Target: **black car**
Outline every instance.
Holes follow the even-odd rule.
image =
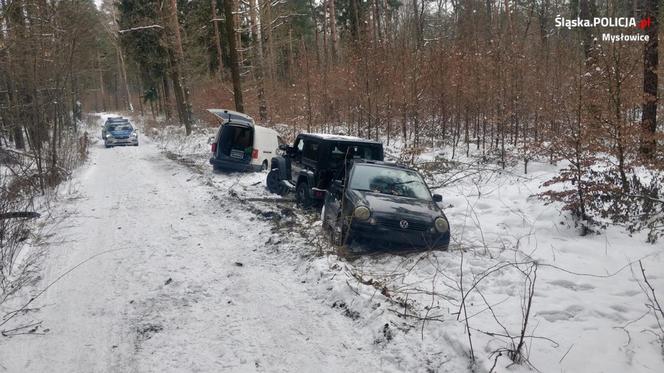
[[[334,243],[338,245],[348,244],[354,239],[366,239],[382,241],[413,247],[423,247],[446,250],[450,241],[449,221],[437,203],[442,201],[442,197],[436,194],[432,195],[426,184],[418,172],[409,168],[381,162],[353,162],[345,182],[335,180],[327,194],[322,215],[323,227],[330,230]]]
[[[279,146],[285,152],[283,156],[272,158],[271,169],[267,177],[267,187],[273,193],[284,195],[291,191],[295,191],[298,203],[305,208],[322,204],[327,190],[334,179],[343,179],[347,163],[352,160],[361,159],[383,161],[383,148],[382,143],[357,137],[323,134],[299,134],[296,139],[293,146]]]

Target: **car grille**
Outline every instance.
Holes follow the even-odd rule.
[[[130,137],[128,136],[113,136],[114,139],[127,139]]]
[[[396,230],[421,231],[426,231],[430,228],[430,224],[423,222],[419,221],[415,221],[407,219],[390,219],[380,218],[377,219],[377,223],[388,228]],[[404,229],[401,226],[401,220],[406,220],[408,223],[408,227]]]

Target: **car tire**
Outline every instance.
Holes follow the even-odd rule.
[[[266,180],[267,187],[270,192],[276,194],[283,196],[285,194],[283,185],[281,184],[281,180],[279,174],[279,169],[272,169],[268,174]]]
[[[105,145],[105,148],[112,148],[112,146],[110,145]]]
[[[264,171],[268,169],[268,162],[266,159],[261,165],[260,172]]]
[[[308,209],[312,207],[313,201],[309,191],[309,187],[307,182],[303,181],[298,184],[296,188],[296,197],[297,203],[300,207],[304,209]]]

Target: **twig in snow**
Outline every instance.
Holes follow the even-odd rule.
[[[0,327],[4,325],[12,319],[18,314],[25,310],[29,305],[37,299],[43,294],[52,286],[60,280],[84,264],[90,261],[95,258],[108,253],[116,251],[125,250],[124,248],[118,248],[104,251],[96,254],[88,258],[69,269],[63,273],[50,283],[36,295],[30,298],[30,300],[17,310],[10,312],[3,317],[5,319],[0,323]]]
[[[573,348],[574,344],[572,344],[565,353],[559,361],[559,363],[561,363],[571,350]]]
[[[654,288],[646,276],[645,269],[641,260],[639,260],[639,264],[641,272],[645,285],[638,283],[640,287],[646,296],[649,302],[645,305],[651,310],[654,315],[659,329],[659,333],[651,332],[656,335],[664,352],[664,328],[663,324],[664,320],[664,310],[659,302]]]
[[[469,344],[471,365],[475,365],[475,358],[473,346],[472,341],[471,329],[469,323],[467,312],[465,299],[467,294],[468,293],[464,294],[463,283],[463,261],[464,257],[463,255],[463,251],[461,251],[460,270],[460,277],[459,282],[460,286],[460,291],[462,296],[461,307],[463,311],[464,315],[465,328],[467,333]],[[457,318],[457,320],[460,316],[460,312]]]

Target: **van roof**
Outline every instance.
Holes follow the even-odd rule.
[[[258,130],[262,132],[265,132],[275,134],[273,135],[278,136],[278,132],[273,129],[257,125],[254,126],[255,130]]]
[[[216,116],[220,120],[222,124],[231,123],[243,124],[245,125],[254,126],[255,124],[254,119],[246,114],[230,110],[224,109],[207,109],[207,111]]]

